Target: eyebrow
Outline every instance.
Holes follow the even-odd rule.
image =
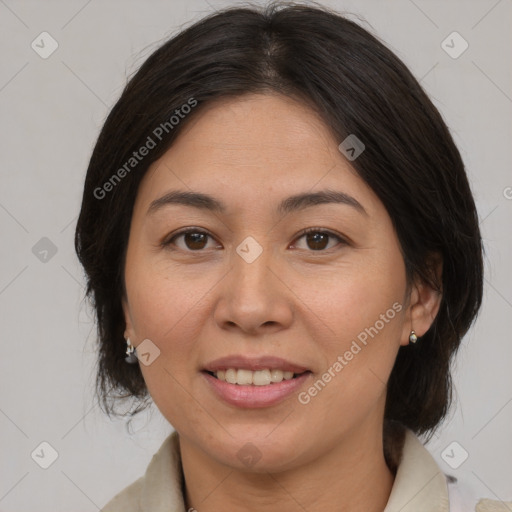
[[[362,204],[353,197],[343,192],[326,189],[321,191],[300,193],[289,197],[283,200],[277,207],[277,212],[282,216],[316,205],[327,204],[340,204],[347,205],[352,207],[361,213],[368,215]],[[147,214],[151,214],[169,205],[178,204],[218,213],[224,213],[227,208],[221,201],[207,194],[195,192],[175,190],[167,193],[160,198],[155,200],[150,204]]]

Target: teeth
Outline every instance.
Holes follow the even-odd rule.
[[[235,384],[237,383],[237,370],[232,369],[228,369],[225,373],[225,378],[228,383]]]
[[[248,370],[238,369],[237,374],[236,383],[240,385],[249,385],[253,383],[253,372],[252,372]]]
[[[280,370],[273,370],[270,372],[271,378],[271,382],[281,382],[283,379],[284,372]]]
[[[257,385],[255,386],[268,385],[272,382],[271,379],[271,374],[270,370],[260,370],[262,371],[248,372],[251,373],[252,380],[252,384]],[[239,372],[241,371],[240,369]]]
[[[228,369],[215,372],[213,373],[218,379],[232,384],[245,385],[252,385],[261,386],[268,385],[272,383],[278,383],[284,380],[289,380],[293,378],[294,373],[290,371],[274,370],[267,369],[254,371],[243,369]]]

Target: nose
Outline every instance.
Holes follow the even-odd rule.
[[[256,259],[246,258],[243,252],[234,252],[232,256],[232,266],[220,284],[217,291],[219,295],[215,310],[214,317],[218,326],[226,330],[240,330],[247,334],[256,335],[270,334],[289,327],[293,319],[293,294],[284,279],[283,272],[279,270],[277,262],[269,248],[263,248],[262,252]]]

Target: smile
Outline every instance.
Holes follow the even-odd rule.
[[[219,380],[232,384],[241,385],[245,385],[264,386],[281,382],[284,380],[290,380],[301,374],[290,371],[285,371],[278,369],[265,369],[254,371],[246,369],[235,369],[231,368],[226,370],[221,370],[209,373]]]
[[[210,390],[213,392],[213,396],[225,403],[236,407],[245,409],[271,407],[298,393],[312,374],[309,370],[297,374],[290,372],[284,372],[280,370],[263,370],[253,371],[241,369],[230,369],[213,372],[203,371],[202,373]],[[236,382],[231,383],[227,380],[221,380],[220,376],[234,381],[236,376]],[[275,381],[271,382],[273,373]]]

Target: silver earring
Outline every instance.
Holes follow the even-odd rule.
[[[418,339],[418,337],[415,332],[414,330],[411,330],[409,338],[409,341],[412,343],[416,343]]]
[[[138,359],[135,352],[135,348],[131,343],[130,339],[126,337],[127,348],[126,352],[127,356],[125,359],[126,363],[132,364],[137,363]]]

